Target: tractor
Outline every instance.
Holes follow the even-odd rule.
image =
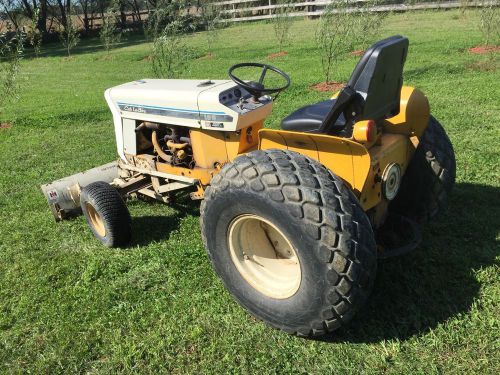
[[[292,83],[288,75],[274,66],[257,63],[239,63],[229,69],[229,80],[190,80],[142,79],[107,89],[104,94],[113,118],[119,160],[42,186],[42,190],[56,219],[61,220],[83,213],[95,237],[108,247],[125,247],[131,238],[132,221],[125,202],[135,197],[157,200],[168,204],[181,192],[189,193],[190,199],[201,200],[201,229],[203,241],[214,270],[237,302],[254,316],[271,326],[299,336],[317,336],[331,332],[346,324],[367,299],[375,279],[378,259],[402,254],[416,248],[420,241],[420,225],[443,211],[455,179],[455,157],[451,143],[440,123],[431,115],[428,100],[420,90],[403,85],[403,69],[409,45],[408,38],[394,36],[375,43],[364,53],[345,86],[330,99],[300,108],[283,119],[279,130],[264,128],[264,122],[271,112],[274,98]],[[255,73],[256,80],[242,79],[240,72],[249,70]],[[269,86],[267,78],[270,74],[280,82]]]

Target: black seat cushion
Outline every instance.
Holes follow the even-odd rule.
[[[297,110],[282,120],[281,127],[283,130],[303,132],[314,132],[318,131],[331,108],[335,102],[335,99],[323,101],[312,105],[305,106]],[[345,126],[345,119],[343,115],[340,115],[333,128],[334,132],[336,130],[341,131]]]

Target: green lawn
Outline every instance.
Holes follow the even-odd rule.
[[[104,248],[94,239],[83,218],[55,224],[39,185],[116,159],[112,120],[102,94],[107,87],[152,75],[147,57],[150,46],[135,36],[107,56],[94,41],[84,41],[72,59],[64,59],[64,51],[49,46],[41,59],[26,58],[22,65],[22,98],[2,111],[2,120],[12,123],[12,128],[0,129],[0,373],[259,373],[426,373],[500,373],[500,274],[499,270],[500,186],[499,160],[500,150],[500,79],[497,56],[472,55],[466,50],[482,42],[475,13],[468,12],[464,18],[457,11],[390,15],[379,36],[383,37],[398,33],[410,38],[410,49],[405,70],[406,83],[422,89],[429,97],[433,114],[443,123],[454,145],[457,159],[457,183],[446,215],[424,228],[422,246],[412,254],[380,263],[375,287],[369,302],[349,326],[322,340],[295,338],[267,327],[250,316],[234,302],[212,270],[200,239],[198,204],[185,201],[174,207],[132,201],[129,206],[133,219],[133,244],[123,251]],[[244,61],[268,62],[291,74],[293,86],[280,96],[266,125],[277,128],[281,118],[297,107],[326,98],[330,94],[311,91],[309,86],[322,80],[320,61],[312,41],[317,21],[299,21],[293,26],[294,40],[286,49],[289,55],[270,61],[265,56],[276,51],[271,24],[257,23],[224,29],[214,51],[215,59],[196,59],[184,78],[224,79],[229,65]],[[338,64],[336,79],[346,79],[357,60],[351,56]],[[203,54],[204,34],[196,34],[187,38]],[[474,70],[475,63],[488,60],[489,70]]]

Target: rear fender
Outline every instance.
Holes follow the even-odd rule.
[[[397,115],[384,121],[383,128],[383,133],[401,134],[417,138],[417,140],[421,137],[428,124],[430,116],[430,106],[427,98],[422,91],[412,87],[407,86],[403,86],[401,91],[400,110]]]
[[[318,161],[337,175],[344,180],[359,198],[365,184],[370,168],[371,159],[368,150],[362,145],[348,139],[321,134],[293,132],[280,130],[263,129],[259,131],[259,149],[263,150],[270,149],[284,149],[291,150],[312,158]]]

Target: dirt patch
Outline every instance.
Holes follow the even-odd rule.
[[[484,61],[478,61],[468,64],[467,67],[468,69],[476,71],[494,72],[497,70],[498,66],[498,61],[494,60],[486,60]]]
[[[468,52],[474,54],[480,54],[480,55],[492,52],[499,52],[500,50],[500,46],[493,46],[479,45],[468,49]]]
[[[354,56],[361,56],[366,52],[363,50],[356,50],[349,53],[351,54],[349,55]]]
[[[282,51],[281,52],[273,53],[268,55],[267,58],[270,59],[274,59],[288,55],[288,52]]]
[[[69,62],[74,60],[74,57],[72,56],[65,56],[67,57],[63,57],[62,60],[64,62]]]
[[[211,60],[215,58],[215,55],[211,53],[209,53],[205,55],[198,58],[200,60]]]
[[[0,130],[3,130],[12,128],[12,124],[8,123],[4,122],[6,123],[0,123]]]
[[[330,82],[321,82],[310,86],[311,89],[322,92],[334,92],[338,91],[346,85],[342,82],[338,82],[332,81]]]

